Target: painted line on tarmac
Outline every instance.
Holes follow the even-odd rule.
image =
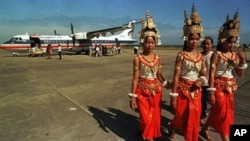
[[[69,97],[65,95],[57,89],[52,87],[51,88],[53,89],[58,93],[63,96],[70,101],[76,105],[81,109],[91,116],[93,115],[90,111],[79,104],[75,101]],[[45,83],[46,83],[46,82],[45,81]],[[48,85],[48,84],[47,83],[47,85]]]
[[[32,71],[26,68],[25,66],[21,65],[21,66],[35,76],[41,81],[45,83],[46,85],[54,90],[59,94],[65,98],[70,101],[81,109],[88,114],[88,115],[93,116],[93,113],[92,113],[87,109],[82,106],[72,99],[64,94],[59,90],[56,88],[51,86],[51,84],[50,86],[48,82],[44,80],[39,77],[39,73],[35,73]]]
[[[238,85],[238,89],[239,89],[244,86],[248,83],[250,82],[250,80],[247,81],[239,86]]]

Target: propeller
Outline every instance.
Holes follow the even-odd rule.
[[[75,45],[75,37],[73,25],[71,22],[71,34],[73,42],[73,48]]]
[[[57,33],[55,29],[54,31],[54,35],[57,35]]]

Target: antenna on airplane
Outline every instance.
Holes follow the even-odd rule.
[[[72,22],[71,24],[71,31],[73,43],[73,48],[75,45],[75,36],[73,26]]]

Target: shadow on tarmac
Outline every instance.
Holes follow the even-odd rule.
[[[92,117],[98,122],[100,128],[105,132],[110,132],[110,131],[114,133],[118,136],[126,141],[137,140],[141,140],[137,133],[138,133],[138,131],[135,125],[139,124],[138,123],[138,118],[132,115],[125,113],[122,111],[118,109],[112,108],[107,108],[108,112],[101,110],[92,106],[88,106],[89,111],[94,114],[93,115]]]
[[[100,128],[105,132],[112,132],[116,134],[119,138],[121,138],[126,141],[143,141],[143,139],[141,136],[141,134],[138,129],[139,118],[130,114],[126,113],[119,109],[108,107],[106,111],[96,108],[92,106],[88,106],[88,110],[93,114],[92,116],[98,123]],[[167,134],[165,126],[172,119],[166,118],[164,115],[160,118],[162,119],[161,126],[162,133],[162,137],[158,138],[153,141],[171,141],[171,140],[167,138]],[[171,109],[169,105],[168,105],[166,101],[163,101],[162,108],[163,110],[170,111]],[[181,132],[177,131],[176,132],[177,135],[182,135]]]

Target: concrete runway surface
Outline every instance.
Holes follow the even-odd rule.
[[[130,92],[132,76],[132,61],[135,56],[132,49],[123,49],[123,54],[114,56],[92,57],[85,55],[77,55],[63,54],[62,60],[58,60],[58,56],[56,54],[52,56],[52,60],[45,57],[28,57],[24,55],[17,57],[12,57],[11,52],[0,50],[0,134],[0,140],[3,141],[137,141],[141,139],[136,135],[137,131],[138,113],[130,110],[129,105],[129,99],[127,93]],[[250,124],[250,103],[249,105],[250,96],[246,94],[250,87],[249,82],[250,78],[249,67],[244,78],[239,78],[238,82],[240,87],[235,99],[235,116],[236,123],[243,124]],[[161,56],[163,65],[163,75],[168,79],[172,79],[175,57],[179,50],[169,49],[157,49],[154,51]],[[172,119],[173,115],[170,111],[168,91],[164,90],[163,98],[162,117],[162,131],[163,137],[157,141],[167,141],[166,132],[166,126],[168,121]],[[184,140],[183,136],[179,132],[174,140],[179,141]],[[215,139],[219,140],[219,135],[212,130],[211,133]],[[250,57],[250,52],[247,52],[247,56]],[[201,141],[205,139],[200,138]]]

